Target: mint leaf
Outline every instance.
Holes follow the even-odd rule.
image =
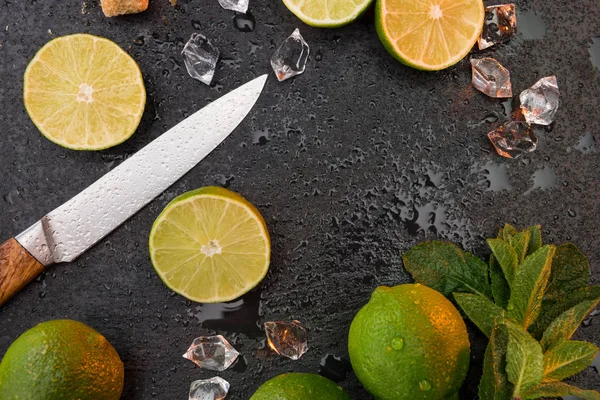
[[[555,380],[559,381],[572,376],[582,371],[590,365],[598,352],[598,348],[594,344],[582,341],[572,341],[563,339],[544,354],[544,381],[550,381]]]
[[[512,398],[513,386],[508,380],[506,372],[506,354],[508,342],[508,333],[505,324],[496,324],[492,330],[484,358],[483,373],[478,389],[479,397],[482,400],[509,400]]]
[[[437,290],[448,297],[452,292],[468,292],[491,297],[491,288],[488,281],[487,265],[481,261],[477,262],[475,256],[464,252],[452,243],[437,241],[419,243],[403,255],[404,266],[416,281]]]
[[[510,241],[510,245],[515,251],[517,255],[518,263],[522,263],[527,255],[527,252],[530,240],[530,233],[527,231],[523,231],[513,236]]]
[[[543,355],[541,346],[526,330],[519,326],[507,321],[505,322],[508,332],[508,341],[506,355],[507,362],[506,369],[508,379],[514,386],[513,397],[520,397],[521,392],[539,383],[543,376]]]
[[[484,296],[465,293],[454,293],[455,300],[470,320],[489,338],[495,325],[495,321],[498,317],[501,321],[504,317],[505,310],[495,304],[488,298]]]
[[[545,297],[546,299],[551,300],[559,299],[569,295],[575,290],[587,286],[590,279],[590,271],[589,262],[586,256],[574,245],[569,242],[558,247],[552,264],[550,282]]]
[[[547,245],[527,257],[519,267],[515,274],[513,283],[511,286],[511,296],[507,308],[510,316],[520,323],[526,329],[534,322],[539,314],[545,289],[546,289],[550,273],[552,258],[555,252],[555,246]]]
[[[585,390],[560,382],[550,382],[546,383],[543,383],[530,389],[523,394],[525,399],[536,399],[550,397],[558,397],[570,395],[576,396],[584,400],[600,400],[600,393],[592,390]]]
[[[490,275],[492,291],[494,300],[497,305],[501,307],[506,308],[510,297],[510,288],[502,270],[498,262],[493,254],[490,257],[489,275]]]
[[[597,299],[585,301],[564,312],[550,324],[550,326],[546,329],[540,342],[544,350],[550,348],[562,339],[570,339],[581,323],[587,314],[591,312],[596,306],[600,300],[600,298]]]
[[[530,234],[530,241],[528,247],[527,253],[528,255],[533,253],[542,247],[541,227],[538,225],[536,226],[532,226],[526,229]]]
[[[498,235],[498,239],[501,239],[507,242],[510,242],[510,240],[514,235],[518,234],[518,232],[516,228],[509,224],[504,224],[506,225],[502,228],[501,228]]]
[[[509,284],[509,286],[512,286],[512,281],[518,266],[518,258],[517,254],[508,242],[500,239],[488,239],[487,242],[504,273],[505,277]]]
[[[544,332],[554,320],[560,316],[564,312],[584,301],[591,300],[600,299],[600,286],[591,286],[579,289],[578,289],[567,296],[557,301],[544,301],[542,304],[542,310],[538,319],[531,330],[535,338],[541,338]]]

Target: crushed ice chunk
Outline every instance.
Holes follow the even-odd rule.
[[[553,119],[559,106],[559,91],[556,76],[549,76],[541,79],[531,87],[520,93],[521,110],[525,120],[529,123],[543,125],[550,125],[553,121]]]
[[[309,54],[309,47],[301,35],[298,28],[296,29],[276,50],[271,59],[271,65],[277,77],[280,82],[303,73],[306,65]]]
[[[486,7],[484,24],[481,36],[478,40],[478,46],[480,50],[486,49],[496,44],[505,42],[516,35],[517,31],[517,26],[516,9],[514,4],[506,4],[502,5],[495,5]]]
[[[203,34],[193,33],[191,37],[184,47],[182,53],[187,71],[191,77],[207,85],[211,83],[214,75],[220,52]]]
[[[265,322],[264,326],[268,343],[270,348],[280,355],[295,360],[299,359],[308,349],[308,339],[306,330],[298,320],[290,321],[275,321]]]
[[[248,9],[249,5],[249,0],[218,0],[221,7],[227,10],[235,11],[241,13],[246,13]]]
[[[193,381],[190,387],[189,400],[224,400],[231,385],[225,380],[219,377],[212,377],[214,378]]]
[[[517,121],[511,121],[502,125],[495,130],[488,133],[488,137],[494,146],[498,154],[504,157],[511,158],[516,158],[527,152],[532,152],[536,149],[538,140],[528,123]]]
[[[472,85],[478,90],[490,97],[499,98],[508,98],[512,97],[512,88],[509,71],[493,58],[485,58],[481,59],[471,59],[472,69]]]
[[[221,334],[214,336],[204,336],[196,338],[183,356],[183,357],[192,361],[202,368],[211,370],[220,371],[226,370],[237,358],[239,354]]]

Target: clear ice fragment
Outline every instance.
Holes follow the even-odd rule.
[[[303,73],[306,65],[309,54],[309,47],[301,35],[298,28],[296,29],[276,50],[271,59],[271,65],[277,77],[280,82]]]
[[[224,371],[236,360],[239,354],[221,334],[216,336],[205,336],[196,338],[183,356],[183,357],[192,361],[202,368],[217,371]]]
[[[536,149],[538,140],[528,123],[516,121],[511,121],[502,125],[495,130],[488,133],[488,137],[494,146],[498,154],[507,158],[516,158],[527,152],[532,152]]]
[[[187,71],[191,77],[207,85],[211,83],[213,78],[219,56],[219,50],[203,35],[194,32],[191,37],[184,47],[182,53]]]
[[[478,46],[480,50],[485,49],[497,44],[505,42],[516,35],[517,31],[517,26],[516,9],[514,4],[506,4],[502,5],[497,5],[486,7],[484,24],[481,36],[478,41]]]
[[[214,377],[210,379],[199,380],[193,381],[190,387],[189,400],[224,400],[231,385],[225,380],[219,377]]]
[[[471,59],[472,69],[472,85],[478,90],[490,97],[497,98],[508,98],[512,97],[512,88],[509,71],[501,65],[498,61],[493,58],[485,58],[481,59]]]
[[[550,76],[541,79],[531,87],[520,93],[521,110],[524,117],[527,122],[532,124],[547,125],[551,124],[559,106],[559,90],[557,84],[557,80],[555,76]]]
[[[286,321],[265,322],[264,326],[268,343],[270,348],[280,355],[297,361],[308,349],[308,336],[306,331],[299,321],[293,320],[292,322]]]
[[[248,9],[249,5],[249,0],[218,0],[221,7],[227,10],[235,11],[241,13],[246,13]]]

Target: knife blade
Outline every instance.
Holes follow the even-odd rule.
[[[14,238],[0,245],[0,306],[34,278],[46,267],[54,263],[71,262],[132,216],[179,179],[210,153],[242,122],[257,101],[265,85],[267,74],[247,83],[201,109],[160,136],[68,201],[46,215],[42,219]]]

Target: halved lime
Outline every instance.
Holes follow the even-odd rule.
[[[75,34],[54,39],[40,49],[26,69],[24,77],[24,101],[27,112],[42,134],[52,141],[64,147],[77,150],[99,150],[114,146],[128,139],[135,131],[142,117],[146,100],[146,94],[142,76],[138,64],[123,50],[110,40],[85,34]]]
[[[333,28],[342,26],[350,23],[357,19],[368,7],[374,0],[282,0],[288,9],[306,24],[314,27]]]
[[[165,284],[174,291],[193,301],[205,303],[212,303],[230,301],[244,294],[256,286],[266,275],[270,262],[270,239],[265,222],[258,210],[249,202],[241,196],[226,189],[215,187],[205,187],[181,195],[168,204],[153,225],[149,240],[150,256],[155,269]]]
[[[483,27],[485,10],[482,0],[378,0],[376,7],[376,28],[380,39],[390,54],[403,63],[417,69],[434,71],[443,69],[455,64],[465,57],[472,48],[480,35]]]

